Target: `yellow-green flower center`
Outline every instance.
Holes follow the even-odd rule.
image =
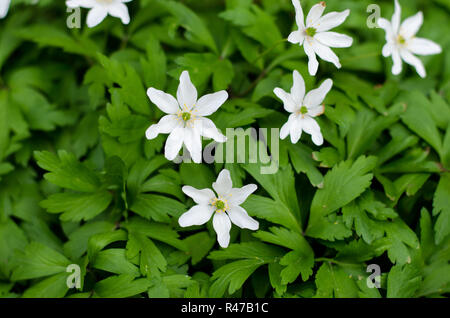
[[[303,115],[304,115],[308,113],[308,110],[306,106],[302,106],[300,109],[300,113]]]
[[[316,29],[312,27],[308,27],[305,32],[307,33],[305,34],[309,36],[312,37],[316,34],[317,30]]]
[[[191,113],[189,112],[183,112],[182,115],[182,119],[185,121],[189,121],[191,117]]]
[[[215,205],[217,211],[218,210],[224,210],[225,206],[225,203],[223,201],[219,200],[217,200],[214,205]]]
[[[401,44],[405,44],[406,42],[405,38],[403,36],[399,35],[398,38],[398,42]]]

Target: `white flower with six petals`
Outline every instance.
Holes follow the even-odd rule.
[[[5,18],[9,10],[11,0],[0,0],[0,19],[1,19]]]
[[[423,78],[427,75],[423,63],[413,54],[422,55],[431,55],[441,53],[442,51],[441,47],[433,41],[415,36],[419,30],[423,22],[423,15],[421,11],[415,15],[408,18],[400,24],[401,14],[401,8],[397,0],[395,0],[395,10],[391,22],[383,18],[378,19],[378,26],[385,30],[387,43],[383,46],[382,53],[384,57],[392,56],[393,62],[392,73],[396,75],[400,74],[402,70],[402,60],[415,67],[418,74]]]
[[[180,226],[185,227],[196,225],[202,225],[209,221],[214,213],[213,222],[213,227],[217,234],[217,239],[221,247],[225,248],[229,246],[231,222],[243,229],[257,230],[259,227],[259,223],[248,215],[246,211],[240,206],[258,187],[254,184],[250,184],[240,188],[233,188],[229,170],[224,169],[220,173],[216,181],[211,185],[217,194],[217,197],[211,189],[205,189],[199,190],[190,186],[184,186],[182,189],[185,194],[192,198],[197,205],[193,206],[191,209],[180,216],[179,221]]]
[[[146,132],[146,138],[150,140],[155,138],[160,134],[169,134],[165,146],[165,155],[168,160],[174,160],[184,143],[192,158],[195,163],[200,163],[202,156],[202,147],[201,136],[214,139],[217,142],[226,142],[226,137],[221,134],[213,122],[204,116],[208,116],[214,113],[228,98],[228,94],[225,90],[212,94],[206,95],[197,100],[197,91],[190,79],[188,71],[184,71],[180,77],[180,83],[177,92],[177,99],[170,95],[162,91],[152,88],[148,89],[147,94],[151,101],[162,111],[169,114],[161,118],[158,123],[149,127]]]
[[[95,27],[99,24],[105,19],[108,14],[114,17],[120,18],[123,24],[127,24],[130,22],[130,18],[127,6],[124,4],[133,0],[67,0],[66,3],[67,7],[72,8],[76,8],[80,7],[87,8],[91,9],[88,14],[87,19],[87,24],[89,28]]]
[[[305,95],[305,81],[296,69],[293,73],[293,85],[290,94],[279,88],[274,89],[275,95],[283,101],[285,110],[291,114],[287,123],[281,129],[279,138],[284,139],[290,134],[292,143],[296,144],[299,140],[303,131],[312,136],[312,141],[318,146],[323,145],[323,138],[320,127],[314,118],[324,113],[325,107],[322,103],[331,88],[333,84],[332,80],[328,79],[323,82],[319,88],[312,90]]]
[[[331,12],[323,16],[322,15],[325,9],[326,5],[324,1],[317,4],[312,7],[307,16],[305,26],[303,11],[299,0],[292,0],[296,13],[296,22],[299,29],[291,33],[288,38],[289,42],[303,46],[309,60],[308,65],[309,73],[314,76],[317,72],[319,64],[316,57],[316,54],[325,61],[333,63],[338,68],[342,68],[337,55],[329,47],[338,48],[350,47],[353,43],[353,39],[346,35],[328,31],[342,24],[346,19],[351,11],[348,9],[342,12]]]

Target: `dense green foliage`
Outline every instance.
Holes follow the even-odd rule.
[[[352,10],[348,20],[336,30],[354,37],[352,48],[335,50],[343,66],[340,70],[321,60],[317,77],[309,77],[304,49],[285,40],[295,26],[294,11],[290,0],[184,0],[135,0],[128,4],[132,23],[126,26],[109,16],[97,27],[89,30],[84,23],[87,10],[82,10],[82,28],[68,29],[65,1],[41,0],[37,6],[26,0],[14,1],[9,13],[0,25],[0,297],[401,297],[444,296],[450,292],[450,36],[448,29],[450,6],[447,0],[408,0],[403,7],[403,19],[422,9],[425,22],[419,34],[441,44],[443,54],[423,57],[428,76],[422,80],[410,66],[399,77],[391,74],[392,61],[381,56],[385,32],[366,26],[368,0],[328,0],[327,11]],[[325,100],[325,114],[318,118],[325,140],[324,146],[316,147],[307,134],[296,144],[280,140],[280,170],[274,175],[262,175],[259,164],[176,164],[163,158],[164,134],[152,141],[145,140],[145,130],[163,115],[146,97],[146,88],[153,87],[175,94],[181,72],[188,69],[200,95],[226,89],[231,97],[211,118],[220,129],[240,127],[281,127],[289,117],[272,91],[276,87],[291,89],[293,69],[301,72],[309,90],[331,77],[335,85]],[[230,169],[235,187],[255,182],[259,189],[242,205],[261,225],[257,232],[232,227],[230,247],[220,248],[210,221],[206,226],[179,228],[178,217],[195,203],[180,190],[183,185],[209,189],[223,167]],[[382,268],[381,289],[367,288],[367,264],[377,264]],[[66,267],[72,263],[81,266],[81,289],[68,289]],[[381,16],[391,18],[394,1],[376,1],[381,7]],[[306,12],[316,1],[301,0]]]

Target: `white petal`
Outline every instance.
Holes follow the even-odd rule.
[[[352,46],[353,40],[350,36],[334,32],[321,32],[316,34],[314,38],[323,44],[329,47],[343,48]]]
[[[308,116],[305,116],[302,121],[302,127],[303,129],[306,133],[311,135],[313,143],[319,146],[323,144],[323,137],[320,130],[320,127],[314,119]]]
[[[329,47],[322,44],[314,39],[312,42],[312,45],[315,52],[320,58],[328,62],[330,62],[334,64],[337,68],[341,68],[341,65],[337,56]]]
[[[197,101],[197,91],[190,79],[189,73],[187,71],[183,71],[180,77],[180,81],[179,86],[177,92],[177,96],[178,102],[181,107],[185,107],[189,109],[193,108],[195,105]]]
[[[302,8],[299,0],[292,0],[292,5],[293,3],[296,13],[296,22],[300,30],[304,30],[305,29],[304,20],[304,16]]]
[[[162,111],[168,114],[176,114],[180,109],[180,108],[176,99],[171,95],[159,90],[153,88],[149,88],[147,91],[148,96],[152,102],[154,104]]]
[[[227,214],[222,212],[223,213],[215,213],[214,217],[213,218],[213,227],[217,234],[217,239],[221,247],[224,248],[228,247],[230,239],[230,234],[229,234],[231,227],[231,222]]]
[[[92,8],[96,6],[97,4],[98,3],[94,0],[70,0],[66,1],[66,6],[70,8],[76,8],[80,7],[87,8]]]
[[[233,188],[230,193],[230,195],[228,201],[231,205],[236,206],[242,204],[251,194],[257,190],[257,185],[253,184],[248,184],[250,185],[246,185],[241,188]]]
[[[177,128],[172,131],[167,139],[165,146],[165,156],[168,160],[172,161],[176,157],[180,150],[182,146],[184,138],[184,128]]]
[[[206,95],[202,97],[198,100],[196,105],[194,109],[197,111],[195,114],[201,116],[208,116],[212,114],[217,111],[217,110],[228,98],[228,93],[224,90],[219,92],[211,94]]]
[[[120,18],[123,24],[129,24],[130,20],[130,18],[127,6],[124,4],[119,2],[109,6],[108,9],[109,14],[114,17]]]
[[[320,19],[325,9],[326,5],[327,4],[323,1],[321,1],[321,2],[313,6],[310,10],[307,16],[306,21],[306,27],[315,27],[315,23]]]
[[[215,197],[215,196],[214,192],[210,189],[202,189],[200,190],[195,188],[191,186],[184,186],[183,185],[182,190],[185,194],[193,199],[195,203],[199,204],[200,205],[208,205]]]
[[[344,22],[350,13],[350,9],[348,9],[341,12],[331,12],[325,15],[318,20],[315,24],[315,26],[317,30],[317,32],[322,32],[327,31],[340,25]]]
[[[105,8],[101,7],[93,7],[89,12],[87,16],[87,26],[90,28],[94,27],[101,23],[107,15],[107,11]]]
[[[228,210],[227,209],[227,213],[232,223],[243,229],[257,230],[259,227],[259,222],[250,217],[246,211],[242,207],[238,206],[234,206]]]
[[[215,125],[213,121],[207,118],[203,117],[202,117],[196,121],[196,128],[200,133],[203,136],[207,138],[211,138],[218,142],[222,143],[226,141],[227,139],[218,129]]]
[[[440,45],[430,40],[422,38],[419,38],[415,37],[408,42],[408,48],[413,54],[424,55],[429,55],[438,54],[442,52],[442,49]]]
[[[281,100],[282,100],[284,105],[284,109],[288,112],[294,112],[297,106],[293,100],[292,96],[288,93],[283,90],[284,89],[279,88],[275,88],[274,90],[274,94]]]
[[[296,143],[300,140],[302,133],[302,122],[299,116],[298,116],[293,119],[290,129],[290,135],[291,141],[294,145]]]
[[[308,107],[308,109],[310,109],[321,104],[330,90],[331,90],[333,83],[332,79],[327,79],[316,89],[310,91],[305,97],[304,101],[304,105]]]
[[[178,222],[181,227],[187,227],[195,225],[202,225],[206,223],[211,217],[214,211],[214,207],[206,205],[196,205],[186,212],[180,216]]]
[[[186,146],[186,147],[190,154],[192,159],[195,163],[201,163],[202,159],[202,145],[201,138],[200,134],[197,129],[191,128],[185,128],[184,131],[184,142]]]
[[[298,108],[303,102],[304,97],[305,93],[305,83],[303,78],[297,70],[294,70],[293,75],[293,85],[291,89],[291,95],[292,99],[294,102],[296,107],[294,108]]]
[[[391,55],[394,49],[394,45],[392,43],[388,42],[383,46],[382,53],[382,55],[385,57],[387,57]]]
[[[319,105],[317,106],[313,106],[315,107],[308,108],[308,112],[307,114],[312,117],[316,117],[322,115],[325,111],[325,106],[323,105]]]
[[[219,175],[216,181],[212,184],[213,188],[216,192],[219,195],[225,197],[229,194],[232,188],[232,182],[229,170],[225,169],[223,169],[219,174]]]
[[[417,73],[423,78],[427,77],[426,76],[426,72],[423,64],[420,59],[415,56],[410,52],[407,50],[401,50],[400,53],[401,58],[407,63],[415,67]]]
[[[295,122],[296,114],[291,114],[289,117],[288,121],[283,125],[280,131],[280,139],[284,140],[290,133],[291,129],[291,126],[296,123]]]
[[[146,137],[149,141],[155,138],[160,134],[167,134],[174,130],[175,128],[183,126],[182,125],[182,124],[178,117],[175,115],[167,115],[163,117],[162,117],[158,123],[152,125],[147,129],[146,133]]]
[[[303,32],[298,30],[299,31],[295,31],[291,32],[289,36],[288,35],[288,40],[290,43],[302,45],[305,38],[304,34]]]
[[[390,42],[394,40],[396,36],[393,31],[391,21],[390,23],[387,19],[381,18],[379,18],[377,22],[378,22],[378,26],[383,29],[386,33],[385,37],[386,39],[386,41]]]
[[[4,18],[7,14],[9,10],[10,4],[10,0],[0,0],[0,19]]]
[[[398,2],[398,0],[395,0],[395,6],[394,13],[392,17],[392,29],[395,34],[398,34],[399,30],[401,15],[401,8]]]
[[[399,34],[400,34],[406,39],[408,39],[416,35],[423,23],[423,16],[422,12],[418,12],[417,14],[408,18],[404,20],[400,27]]]
[[[392,73],[395,75],[397,75],[401,73],[402,69],[402,62],[399,51],[400,50],[394,49],[392,52],[393,65],[392,69]]]
[[[308,70],[310,75],[315,76],[317,72],[319,64],[316,57],[316,54],[312,46],[312,43],[313,39],[307,38],[304,43],[304,50],[308,57]]]

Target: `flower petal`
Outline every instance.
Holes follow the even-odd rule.
[[[185,194],[193,199],[195,203],[199,204],[200,205],[208,205],[212,199],[213,200],[215,196],[214,192],[210,189],[197,189],[191,186],[184,186],[183,185],[182,190]]]
[[[307,16],[306,21],[306,27],[315,27],[316,23],[321,17],[325,9],[326,5],[327,4],[323,1],[321,1],[321,2],[313,6],[310,10]]]
[[[318,20],[315,24],[315,26],[317,30],[317,32],[322,32],[327,31],[340,25],[344,22],[350,13],[350,9],[348,9],[341,12],[331,12],[325,15]]]
[[[152,102],[154,104],[162,111],[168,114],[176,114],[180,109],[180,108],[176,99],[171,95],[159,90],[153,88],[149,88],[147,91],[147,95]]]
[[[212,114],[217,111],[217,110],[228,98],[228,93],[224,90],[219,92],[211,94],[206,95],[200,98],[197,102],[196,107],[195,105],[196,115],[203,116],[208,116]]]
[[[297,114],[291,114],[289,117],[288,121],[283,125],[280,131],[280,139],[284,140],[290,133],[291,129],[291,127],[294,123],[296,115]]]
[[[108,12],[111,16],[115,17],[120,18],[123,24],[129,24],[130,20],[128,9],[126,5],[120,2],[116,2],[108,7]]]
[[[314,39],[312,42],[312,46],[316,54],[322,59],[328,62],[330,62],[334,64],[337,68],[341,68],[341,65],[337,56],[328,46],[326,46],[319,42]]]
[[[290,43],[302,45],[305,38],[304,33],[301,31],[298,30],[296,31],[291,32],[289,36],[288,35],[288,40]]]
[[[400,27],[399,34],[401,34],[405,39],[409,39],[414,36],[416,35],[423,23],[423,14],[422,12],[418,12],[418,13],[404,20]]]
[[[378,22],[378,26],[384,30],[386,34],[385,36],[386,40],[386,41],[391,42],[394,40],[396,35],[394,33],[391,22],[386,19],[382,18],[379,18],[377,22]]]
[[[312,39],[307,38],[304,43],[304,48],[305,52],[308,57],[308,70],[310,75],[315,76],[317,72],[319,64],[316,57],[316,54],[312,46]]]
[[[296,22],[300,30],[304,30],[305,29],[304,20],[304,14],[299,0],[292,0],[292,3],[295,9],[296,13],[296,18],[295,16]]]
[[[188,71],[183,71],[180,77],[180,81],[177,92],[177,97],[179,105],[183,108],[184,107],[188,109],[192,109],[195,105],[197,101],[197,91],[195,87],[191,81],[190,78]]]
[[[69,0],[67,1],[66,2],[66,6],[70,8],[76,8],[80,7],[87,8],[92,8],[97,5],[97,2],[94,0]]]
[[[184,131],[184,143],[191,156],[192,160],[196,163],[201,163],[202,159],[202,145],[201,138],[200,134],[198,130],[193,128],[185,128]]]
[[[316,89],[310,91],[305,97],[304,101],[304,105],[308,107],[308,109],[312,109],[313,107],[318,106],[322,103],[328,93],[331,89],[333,84],[333,82],[331,79],[327,79]]]
[[[391,56],[394,49],[394,45],[392,43],[388,42],[383,46],[382,53],[382,54],[385,58],[386,57]]]
[[[207,138],[211,138],[217,142],[223,143],[227,140],[226,136],[223,135],[215,125],[213,121],[207,118],[203,117],[202,117],[196,121],[196,128],[202,136],[206,137]]]
[[[406,50],[401,50],[400,53],[401,58],[408,64],[414,66],[417,72],[422,78],[426,78],[426,72],[423,64],[421,60],[412,54],[410,51]]]
[[[393,49],[392,54],[393,64],[392,69],[392,73],[395,75],[397,75],[401,73],[402,69],[402,62],[399,51],[398,49]]]
[[[217,234],[217,239],[221,247],[224,248],[228,247],[230,239],[230,236],[231,222],[227,214],[222,212],[223,213],[215,213],[215,214],[213,218],[213,227]]]
[[[214,212],[214,207],[206,205],[196,205],[186,212],[179,217],[178,222],[181,227],[187,227],[197,225],[202,225],[208,222]]]
[[[349,47],[353,44],[353,39],[349,36],[342,34],[334,32],[323,32],[315,34],[315,39],[317,40],[324,45],[329,47],[342,48]]]
[[[219,196],[226,197],[230,192],[232,188],[232,182],[229,170],[225,169],[223,169],[219,174],[219,175],[216,181],[212,185],[213,188]]]
[[[401,13],[401,8],[399,4],[398,0],[395,0],[395,6],[394,13],[392,17],[392,29],[395,34],[398,34],[400,25]]]
[[[146,133],[146,137],[149,141],[155,138],[160,134],[167,134],[174,130],[175,128],[183,126],[182,125],[182,124],[178,117],[175,115],[167,115],[163,117],[162,117],[158,123],[152,125],[147,129]]]
[[[230,205],[235,206],[242,204],[251,194],[257,190],[257,185],[253,184],[248,184],[250,185],[246,185],[241,188],[232,188],[230,194],[228,201]]]
[[[10,0],[1,0],[0,3],[0,19],[5,18],[9,10],[10,4]]]
[[[413,54],[424,55],[429,55],[438,54],[442,52],[442,49],[440,45],[432,41],[427,39],[414,37],[414,38],[409,41],[408,44],[408,48]]]
[[[313,106],[315,107],[308,108],[308,112],[307,114],[312,117],[316,117],[322,115],[325,111],[325,106],[323,105],[319,105],[317,106]]]
[[[232,223],[243,229],[257,230],[259,227],[259,222],[250,217],[246,211],[246,210],[239,206],[235,206],[226,211]]]
[[[323,137],[320,130],[320,127],[314,119],[306,115],[302,121],[302,127],[303,129],[306,133],[311,135],[312,139],[312,140],[317,146],[321,146],[323,143]]]
[[[302,121],[300,117],[298,116],[296,116],[293,120],[291,125],[290,128],[290,135],[291,141],[294,145],[296,143],[300,140],[302,133]]]
[[[291,112],[291,113],[295,111],[297,105],[295,103],[291,95],[280,88],[275,88],[274,90],[274,94],[283,102],[284,106],[284,108],[287,112]]]
[[[105,8],[101,7],[93,7],[89,12],[87,16],[87,26],[90,28],[94,27],[101,23],[105,18],[107,15],[107,11]]]
[[[305,83],[303,78],[297,70],[294,70],[293,75],[293,85],[291,89],[291,95],[292,99],[294,102],[296,107],[294,108],[297,108],[302,105],[305,94]]]
[[[167,139],[165,146],[165,157],[169,160],[171,161],[175,159],[181,148],[184,140],[184,131],[185,129],[181,127],[178,127],[171,132]]]

